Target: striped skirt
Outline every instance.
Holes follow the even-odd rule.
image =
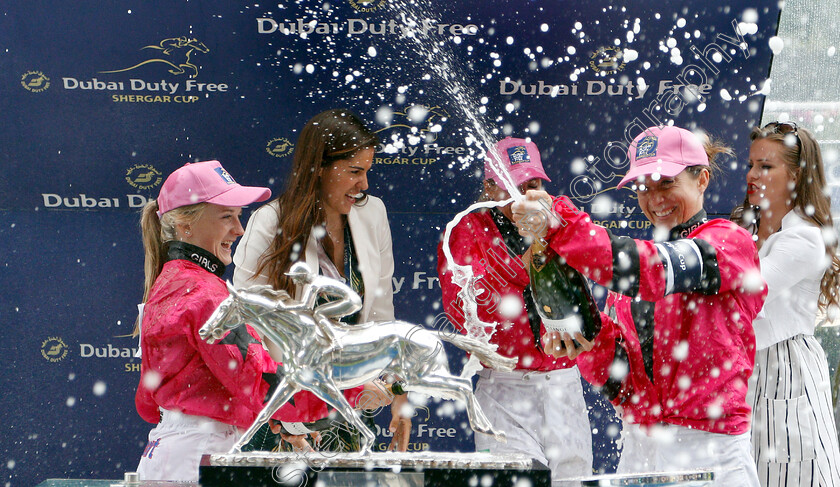
[[[750,380],[748,398],[753,408],[752,427],[752,447],[761,486],[840,486],[840,451],[836,426],[833,414],[827,361],[823,350],[813,335],[799,335],[757,352],[754,372]]]

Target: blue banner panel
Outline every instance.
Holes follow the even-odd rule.
[[[135,468],[150,426],[138,418],[132,403],[139,376],[139,360],[132,357],[137,341],[130,337],[143,282],[138,210],[157,194],[165,176],[188,161],[219,159],[241,184],[269,185],[276,195],[284,188],[299,130],[316,112],[344,106],[359,114],[381,137],[370,178],[370,193],[383,199],[389,211],[396,261],[394,284],[397,318],[428,326],[440,325],[442,306],[436,270],[436,247],[447,221],[478,197],[487,142],[509,135],[532,138],[540,148],[554,194],[568,194],[597,221],[619,234],[648,237],[651,230],[629,189],[614,189],[627,168],[626,147],[645,127],[664,122],[706,131],[736,149],[707,194],[707,211],[724,216],[743,197],[748,128],[759,120],[771,54],[767,40],[777,32],[778,3],[758,0],[632,2],[536,0],[395,1],[351,0],[250,3],[215,0],[136,2],[6,2],[0,9],[0,105],[5,123],[0,135],[0,249],[3,277],[0,312],[6,338],[0,348],[7,359],[0,408],[8,412],[0,449],[5,462],[2,479],[12,485],[33,485],[48,477],[118,478]],[[471,451],[474,442],[461,404],[431,401],[415,416],[411,450]],[[616,424],[609,406],[589,392],[597,471],[614,469]],[[461,371],[464,355],[447,347],[452,370]]]

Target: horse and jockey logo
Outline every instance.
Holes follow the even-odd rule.
[[[199,68],[191,59],[194,52],[206,53],[210,50],[204,43],[192,38],[182,36],[164,39],[157,45],[150,45],[142,47],[141,50],[151,49],[154,55],[159,54],[168,58],[154,56],[150,59],[145,60],[127,68],[107,71],[101,71],[101,73],[117,73],[131,71],[148,64],[159,63],[165,64],[169,66],[168,72],[175,75],[189,74],[189,78],[197,78]]]
[[[408,137],[411,144],[415,144],[421,142],[420,138],[424,141],[430,143],[436,140],[440,129],[440,125],[448,119],[450,115],[445,109],[439,106],[415,105],[403,111],[393,111],[393,121],[387,126],[373,132],[377,134],[388,130],[409,129]],[[419,140],[411,140],[416,137]]]

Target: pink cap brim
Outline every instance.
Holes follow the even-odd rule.
[[[616,187],[621,188],[626,184],[635,180],[642,176],[648,176],[657,173],[662,177],[670,178],[676,176],[689,166],[683,164],[659,160],[637,166],[630,170],[624,177]]]
[[[518,186],[532,179],[538,178],[550,183],[551,181],[545,173],[537,168],[530,168],[528,169],[514,172],[511,176],[517,186]],[[491,168],[492,174],[488,174],[488,179],[493,179],[498,185],[503,187],[503,181]]]
[[[259,202],[267,200],[271,195],[270,189],[261,187],[242,186],[237,184],[229,190],[205,201],[219,206],[238,207],[246,206],[255,202]]]

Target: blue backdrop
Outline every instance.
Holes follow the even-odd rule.
[[[30,485],[53,477],[116,478],[136,467],[149,427],[133,411],[140,361],[131,357],[137,341],[129,337],[142,293],[142,248],[139,235],[139,208],[158,192],[164,177],[187,161],[219,159],[242,184],[267,185],[281,192],[299,130],[312,115],[329,108],[348,107],[361,115],[383,138],[370,178],[370,193],[381,197],[388,207],[395,248],[395,304],[398,318],[431,326],[441,311],[435,248],[445,224],[479,195],[484,137],[529,136],[539,145],[555,193],[565,193],[616,233],[647,237],[648,229],[630,191],[613,189],[626,168],[622,147],[646,126],[672,121],[680,126],[705,129],[737,150],[713,185],[706,209],[724,216],[743,196],[747,130],[759,120],[771,54],[767,41],[777,31],[778,2],[734,0],[724,5],[699,0],[644,2],[533,0],[416,1],[410,5],[382,0],[303,1],[259,4],[218,0],[136,2],[8,2],[0,7],[0,161],[0,222],[2,354],[6,359],[0,409],[6,412],[2,439],[3,479],[14,485]],[[411,449],[471,450],[473,441],[464,414],[431,402],[415,419]],[[613,467],[609,408],[591,395],[597,469]],[[449,349],[453,369],[460,370],[463,356]]]

